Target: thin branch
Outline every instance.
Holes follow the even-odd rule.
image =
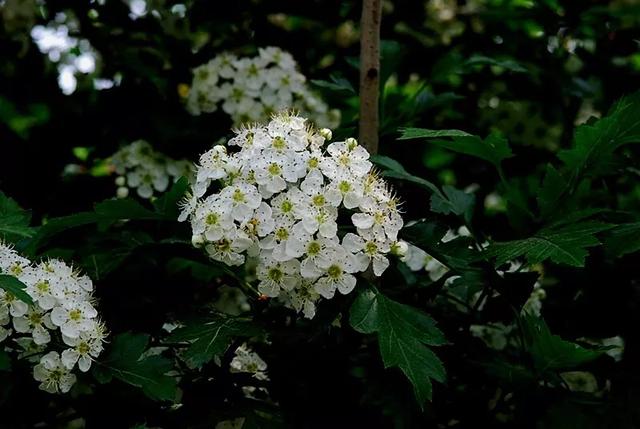
[[[361,23],[361,30],[360,47],[361,51],[360,60],[360,106],[359,129],[359,142],[372,154],[376,154],[378,150],[379,106],[380,46],[381,0],[363,0]]]

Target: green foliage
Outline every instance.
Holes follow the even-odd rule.
[[[595,235],[610,228],[612,225],[596,221],[582,221],[576,223],[551,226],[542,229],[532,236],[525,239],[493,243],[486,252],[488,257],[496,257],[496,265],[501,265],[508,261],[525,256],[530,264],[542,262],[548,259],[556,263],[579,267],[583,267],[588,253],[587,248],[602,244]]]
[[[560,151],[557,156],[564,162],[565,166],[571,173],[571,177],[574,181],[584,176],[596,177],[606,172],[612,172],[612,158],[615,151],[623,145],[640,142],[640,92],[623,98],[617,102],[606,116],[592,124],[586,124],[577,128],[574,139],[574,144],[571,149]]]
[[[582,347],[577,344],[564,340],[558,336],[551,333],[546,323],[542,318],[526,313],[519,320],[523,335],[525,349],[531,355],[535,368],[539,374],[565,369],[572,369],[596,359],[603,354],[603,350],[589,349]]]
[[[175,217],[170,216],[176,210],[168,204],[170,198],[176,198],[177,192],[174,191],[178,185],[176,184],[170,193],[166,195],[164,202],[158,205],[156,211],[149,210],[133,199],[114,199],[106,200],[97,204],[93,212],[82,212],[67,216],[51,219],[43,225],[27,244],[24,251],[29,254],[33,254],[54,236],[70,229],[93,224],[97,224],[100,228],[105,229],[117,221],[138,220],[175,221]]]
[[[33,305],[33,300],[29,294],[25,291],[26,285],[15,277],[11,275],[0,274],[0,288],[10,293],[17,298],[22,301],[30,305]]]
[[[311,83],[318,87],[326,89],[340,93],[344,93],[347,95],[356,95],[356,92],[353,86],[348,80],[343,77],[331,74],[330,77],[330,81],[322,80],[311,80]]]
[[[375,155],[370,158],[376,164],[386,169],[382,172],[384,177],[393,178],[403,180],[417,184],[424,188],[436,193],[440,193],[440,190],[432,183],[422,178],[413,175],[406,171],[404,167],[398,162],[390,157],[378,155]]]
[[[29,226],[31,219],[31,215],[28,211],[24,210],[13,200],[0,191],[0,241],[15,242],[21,239],[27,238],[33,236],[33,230]]]
[[[11,361],[9,356],[6,351],[2,350],[0,350],[0,371],[10,371],[11,369]]]
[[[146,353],[149,342],[149,336],[144,334],[123,333],[113,338],[107,355],[96,362],[92,373],[100,383],[108,383],[114,377],[125,383],[138,387],[151,399],[161,401],[174,401],[176,394],[177,385],[175,378],[166,374],[173,370],[172,361],[159,355],[150,355]]]
[[[484,140],[477,136],[470,135],[464,132],[456,130],[431,130],[415,128],[408,128],[406,129],[401,129],[402,134],[398,140],[403,140],[421,138],[425,138],[429,139],[443,137],[450,137],[450,140],[427,140],[432,144],[436,145],[455,152],[464,154],[482,159],[491,163],[499,169],[502,161],[513,156],[513,154],[506,139],[499,135],[495,134],[491,134]]]
[[[612,257],[619,257],[628,254],[634,253],[640,251],[640,222],[636,222],[634,223],[630,223],[618,225],[607,233],[604,239],[604,242],[606,250]]]
[[[474,195],[457,189],[446,184],[443,188],[443,194],[438,193],[434,193],[431,198],[431,210],[437,213],[446,214],[452,213],[459,216],[463,217],[467,223],[470,223],[475,201]]]
[[[439,359],[427,346],[434,346],[443,345],[446,341],[441,331],[435,326],[435,322],[427,315],[411,307],[394,301],[386,297],[375,289],[366,289],[359,294],[351,307],[350,316],[350,325],[359,332],[367,334],[377,333],[380,352],[385,367],[399,367],[412,384],[416,398],[421,407],[427,401],[431,400],[432,392],[432,386],[431,379],[441,382],[445,381],[446,375],[444,367]]]
[[[190,344],[183,357],[189,366],[193,368],[200,368],[205,364],[211,361],[215,356],[219,356],[225,353],[235,337],[245,338],[260,335],[263,331],[249,319],[237,317],[229,317],[221,315],[213,315],[204,319],[190,323],[173,331],[167,340],[171,342],[189,342]]]

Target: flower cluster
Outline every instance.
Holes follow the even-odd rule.
[[[280,297],[285,304],[311,318],[315,315],[316,302],[321,298],[332,299],[336,290],[343,294],[351,293],[356,284],[356,274],[367,270],[371,264],[374,275],[380,276],[390,264],[386,256],[396,246],[397,234],[404,224],[395,199],[386,185],[373,171],[368,152],[352,138],[325,146],[325,140],[332,137],[329,129],[317,130],[308,126],[304,118],[291,114],[281,114],[273,118],[268,124],[244,127],[228,143],[241,149],[229,154],[225,146],[217,145],[201,156],[191,196],[186,199],[180,220],[190,219],[194,245],[204,248],[212,259],[231,265],[255,262],[259,292],[268,297]],[[338,234],[339,213],[351,220],[340,226],[351,231]]]
[[[102,351],[106,332],[104,326],[98,319],[98,313],[94,306],[93,285],[89,277],[79,274],[71,267],[59,260],[50,260],[38,263],[34,263],[19,255],[10,246],[0,243],[0,274],[13,276],[26,285],[26,293],[33,299],[33,305],[28,305],[11,292],[0,289],[0,342],[4,341],[15,332],[15,342],[24,351],[23,356],[38,357],[38,362],[34,368],[33,377],[41,383],[39,388],[51,393],[68,392],[77,378],[71,371],[77,366],[82,373],[88,371],[92,362]],[[64,351],[47,351],[47,346],[53,343],[52,335],[58,335],[59,343],[64,345]]]
[[[192,172],[192,164],[186,160],[174,160],[154,150],[149,143],[143,140],[138,140],[122,148],[111,157],[111,162],[118,176],[116,180],[118,198],[126,198],[129,194],[129,189],[135,189],[139,196],[146,199],[151,198],[155,192],[164,192],[172,181],[176,180],[183,176],[190,176]]]
[[[251,58],[245,57],[241,58],[229,53],[222,53],[207,63],[196,67],[193,71],[194,76],[187,102],[187,109],[194,115],[216,111],[220,104],[223,111],[228,114],[236,125],[248,122],[266,120],[275,112],[292,108],[322,127],[336,127],[340,121],[339,110],[329,110],[326,104],[307,87],[305,76],[297,71],[297,64],[291,55],[276,47],[259,48],[259,54]]]
[[[423,270],[427,271],[429,278],[433,281],[437,281],[448,272],[448,268],[432,256],[423,250],[411,244],[401,241],[399,245],[400,252],[402,256],[401,260],[408,266],[410,270],[415,272]],[[465,237],[470,236],[470,232],[466,227],[462,226],[456,232],[449,230],[440,240],[443,244],[461,237]],[[448,280],[450,282],[453,277]]]

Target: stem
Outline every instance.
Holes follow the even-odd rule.
[[[370,154],[377,154],[378,148],[379,106],[380,44],[381,0],[363,0],[361,23],[360,56],[360,106],[359,129],[359,142],[367,149]]]

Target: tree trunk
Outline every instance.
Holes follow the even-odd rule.
[[[363,0],[361,23],[360,53],[360,107],[359,130],[359,142],[372,154],[378,153],[379,103],[380,48],[381,0]]]

